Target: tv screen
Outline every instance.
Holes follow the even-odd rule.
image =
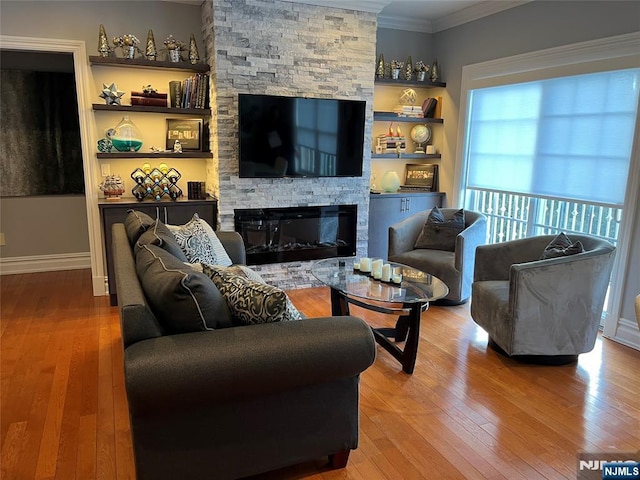
[[[365,101],[274,96],[267,95],[239,94],[239,177],[307,177],[362,176],[365,114]]]

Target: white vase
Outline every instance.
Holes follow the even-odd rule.
[[[384,175],[381,180],[381,187],[383,191],[388,193],[397,192],[400,186],[400,179],[398,175],[395,171],[387,171]]]

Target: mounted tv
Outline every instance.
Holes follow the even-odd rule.
[[[269,95],[239,94],[239,176],[246,178],[285,177],[362,177],[365,115],[365,101],[274,96]]]

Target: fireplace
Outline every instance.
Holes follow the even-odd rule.
[[[240,233],[244,241],[248,266],[252,265],[310,260],[334,257],[352,256],[356,254],[357,205],[326,206],[252,209],[234,209],[235,230]]]

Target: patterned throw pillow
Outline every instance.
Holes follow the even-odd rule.
[[[266,283],[259,274],[248,267],[241,265],[235,265],[228,267],[223,267],[203,264],[203,273],[212,279],[225,298],[233,317],[242,325],[298,320],[303,318],[302,314],[296,309],[284,291]],[[284,301],[282,312],[280,302]],[[280,294],[284,296],[283,300]]]
[[[540,258],[541,260],[565,256],[573,255],[584,251],[583,245],[580,241],[572,242],[564,232],[561,232],[546,246]]]
[[[429,249],[455,251],[455,244],[457,236],[465,229],[465,219],[463,209],[456,211],[452,217],[447,220],[439,207],[434,207],[430,213],[420,234],[415,243],[414,248],[419,249]]]
[[[180,226],[166,225],[173,234],[190,263],[204,263],[215,265],[229,266],[233,263],[211,226],[205,221],[199,218],[198,214],[194,214],[193,218],[186,224]]]

